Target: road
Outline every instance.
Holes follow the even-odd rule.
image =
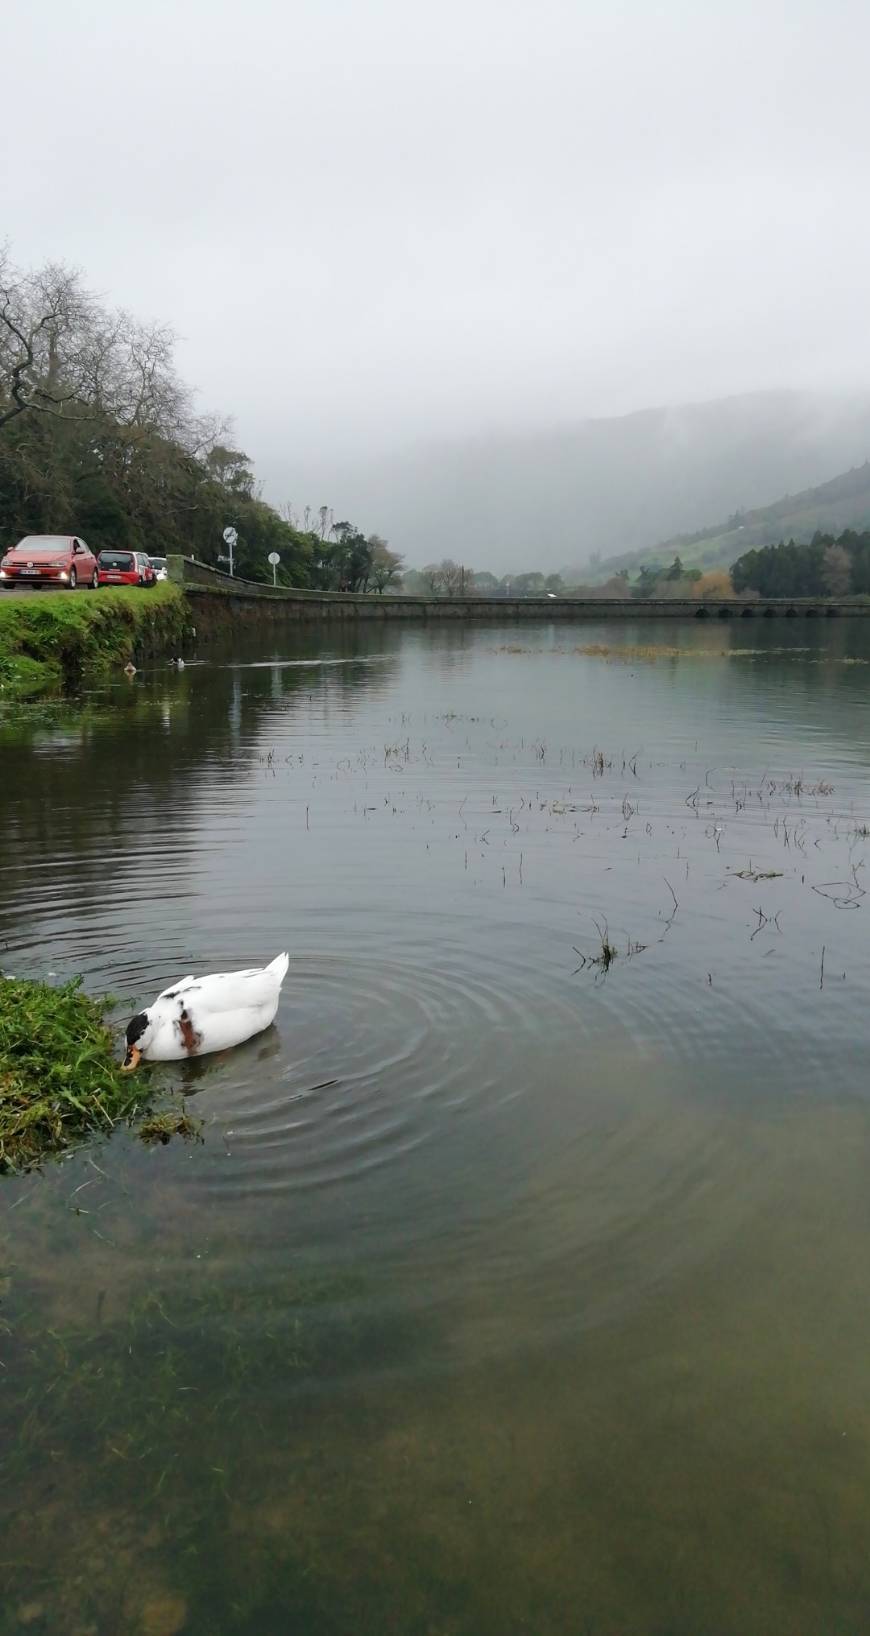
[[[9,585],[4,585],[0,592],[1,596],[41,594],[43,587],[31,584],[16,583]],[[90,589],[88,585],[79,584],[73,594],[81,592],[86,592]],[[68,587],[53,585],[45,589],[62,590],[68,594]]]

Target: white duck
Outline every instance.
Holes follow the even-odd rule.
[[[150,1007],[135,1015],[126,1027],[126,1053],[122,1067],[130,1072],[142,1061],[176,1061],[236,1046],[269,1026],[277,1013],[281,987],[289,966],[289,956],[283,952],[264,968],[194,977],[186,976],[161,993]]]

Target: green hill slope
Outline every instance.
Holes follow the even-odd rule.
[[[573,571],[573,578],[591,583],[604,581],[625,569],[633,576],[644,566],[667,565],[679,554],[684,566],[708,569],[731,566],[737,558],[750,549],[791,538],[806,543],[818,529],[835,534],[851,527],[858,529],[870,526],[870,460],[861,465],[819,486],[794,495],[788,495],[768,506],[737,513],[727,521],[692,534],[675,535],[656,545],[608,558],[595,564],[594,569],[580,568]]]

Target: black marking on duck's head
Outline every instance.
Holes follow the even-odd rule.
[[[150,1020],[147,1010],[134,1015],[127,1024],[125,1035],[128,1048],[136,1044],[149,1025]]]

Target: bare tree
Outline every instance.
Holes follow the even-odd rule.
[[[101,350],[94,346],[95,304],[83,289],[79,275],[60,264],[50,264],[34,274],[25,276],[12,266],[6,249],[0,252],[0,427],[28,412],[74,418],[81,407],[92,401],[95,371],[102,365]]]
[[[372,555],[369,579],[378,593],[382,594],[388,585],[401,577],[403,557],[389,548],[387,541],[376,534],[371,534],[368,540]]]
[[[440,565],[435,564],[425,565],[419,573],[425,587],[431,595],[439,595],[442,591],[442,578]]]
[[[422,570],[423,577],[433,594],[451,597],[473,593],[473,572],[452,559],[445,558],[438,565],[429,565]]]
[[[84,286],[80,273],[57,262],[27,273],[13,267],[7,250],[0,248],[0,428],[24,414],[38,414],[73,420],[108,418],[132,435],[156,433],[173,440],[194,457],[215,444],[226,426],[219,418],[195,415],[190,390],[181,383],[174,365],[175,334],[165,325],[143,323],[124,311],[107,311]]]
[[[842,546],[831,544],[825,550],[822,565],[822,577],[826,593],[832,597],[840,597],[848,595],[851,587],[852,567],[852,560],[849,554]]]

